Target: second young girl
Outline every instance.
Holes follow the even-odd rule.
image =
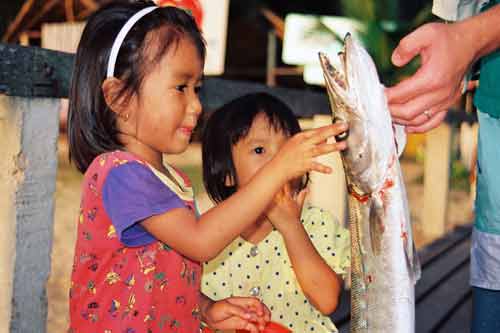
[[[316,207],[308,206],[301,212],[307,178],[298,178],[286,184],[269,207],[258,215],[223,252],[214,259],[205,263],[201,289],[207,296],[216,300],[231,296],[257,296],[271,310],[272,320],[278,322],[294,332],[311,332],[330,333],[337,330],[327,315],[336,309],[342,285],[342,277],[350,265],[349,235],[347,230],[338,223],[329,212]],[[216,203],[221,203],[247,184],[272,161],[293,136],[300,132],[300,127],[293,113],[283,102],[265,93],[258,93],[240,97],[215,111],[208,120],[203,135],[203,172],[205,186],[209,197]],[[221,228],[230,221],[220,221]],[[242,203],[241,208],[248,204]]]
[[[201,111],[198,92],[201,87],[205,54],[204,41],[192,17],[182,10],[172,7],[161,8],[148,1],[120,1],[101,8],[89,18],[77,51],[70,95],[68,126],[70,157],[84,176],[70,297],[70,331],[115,333],[198,332],[201,319],[214,328],[244,328],[255,332],[264,326],[269,314],[257,299],[232,297],[215,303],[199,293],[201,269],[198,262],[211,259],[257,218],[284,184],[310,170],[329,172],[328,168],[314,162],[314,156],[345,147],[325,143],[326,138],[346,130],[340,126],[331,126],[295,136],[249,183],[217,207],[197,219],[194,212],[192,190],[185,175],[171,166],[163,163],[163,154],[178,154],[186,149]]]

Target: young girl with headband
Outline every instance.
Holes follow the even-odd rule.
[[[309,171],[330,172],[329,168],[314,161],[315,156],[345,148],[344,144],[327,144],[325,139],[345,131],[345,126],[334,125],[296,135],[289,140],[269,163],[259,171],[251,181],[218,206],[197,218],[194,210],[192,189],[186,175],[163,161],[163,154],[178,154],[186,149],[202,108],[198,96],[202,81],[206,46],[194,20],[185,11],[172,7],[159,8],[149,1],[121,1],[104,6],[90,17],[83,33],[77,52],[71,88],[68,127],[70,158],[84,175],[70,297],[70,332],[140,333],[175,332],[193,333],[200,330],[200,320],[215,329],[245,329],[255,332],[262,329],[269,318],[269,310],[255,297],[232,297],[216,302],[200,294],[200,262],[214,257],[256,219],[288,181]]]

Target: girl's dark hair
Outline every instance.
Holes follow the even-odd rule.
[[[208,119],[205,125],[202,136],[202,149],[203,181],[208,195],[214,202],[218,203],[224,200],[234,193],[238,188],[235,166],[232,157],[232,147],[248,135],[255,118],[263,113],[267,118],[271,127],[275,130],[281,132],[287,136],[292,136],[301,131],[299,123],[290,108],[280,100],[266,93],[254,93],[237,98],[213,112]],[[294,190],[301,190],[307,184],[308,176],[294,184]],[[234,186],[226,185],[227,176],[234,181]]]
[[[95,157],[102,153],[122,148],[122,144],[117,137],[116,114],[110,110],[104,99],[102,84],[105,79],[109,56],[115,38],[128,19],[143,8],[156,5],[151,1],[139,1],[119,1],[111,3],[101,8],[89,17],[77,50],[69,98],[68,130],[69,150],[69,157],[83,174]],[[115,68],[114,76],[122,81],[123,87],[116,98],[138,95],[145,76],[160,62],[162,58],[172,47],[176,47],[180,40],[187,37],[193,42],[203,62],[205,58],[205,42],[193,18],[184,10],[173,7],[163,7],[148,13],[137,22],[129,32],[120,48]],[[148,33],[155,31],[154,39],[163,42],[157,47],[148,47],[148,42],[151,38]]]

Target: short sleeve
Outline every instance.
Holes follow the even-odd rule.
[[[345,278],[348,272],[350,265],[350,238],[349,231],[341,225],[333,215],[328,211],[312,206],[304,208],[301,219],[305,229],[318,252],[331,268],[338,274]]]
[[[153,236],[144,229],[140,223],[143,220],[152,216],[164,213],[175,208],[186,208],[185,203],[164,183],[147,166],[137,162],[130,162],[118,166],[109,171],[103,185],[102,192],[104,209],[111,219],[113,225],[121,242],[127,246],[139,246],[148,244],[156,240]]]

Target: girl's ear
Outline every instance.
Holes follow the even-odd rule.
[[[106,78],[102,84],[102,87],[101,87],[105,101],[109,108],[119,116],[123,117],[126,116],[127,118],[125,107],[126,106],[124,94],[120,97],[120,93],[122,90],[122,82],[118,79],[114,77]]]

